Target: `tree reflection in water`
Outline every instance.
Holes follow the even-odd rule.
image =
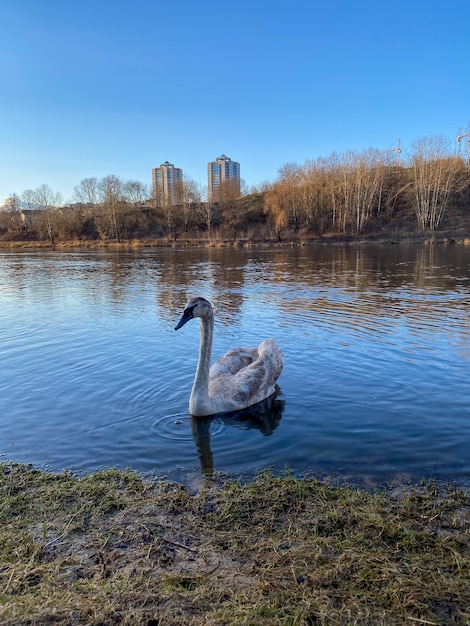
[[[210,429],[212,423],[228,425],[241,430],[257,429],[265,436],[271,435],[278,426],[281,419],[285,405],[285,401],[280,399],[280,390],[278,386],[275,393],[265,400],[243,410],[204,417],[190,416],[190,420],[192,431],[200,461],[202,474],[207,477],[212,477],[214,470],[213,456],[210,443]]]

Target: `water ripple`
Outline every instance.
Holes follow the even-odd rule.
[[[183,442],[192,440],[192,436],[189,416],[186,414],[180,413],[176,413],[172,415],[166,415],[157,417],[152,424],[152,434],[158,438],[173,441],[179,441]]]

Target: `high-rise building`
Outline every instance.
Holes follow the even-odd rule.
[[[214,161],[208,163],[208,191],[209,201],[219,201],[223,199],[224,191],[235,191],[238,195],[240,192],[240,164],[232,160],[224,154],[223,154]]]
[[[152,169],[153,197],[159,202],[163,204],[178,204],[178,183],[183,181],[183,174],[182,169],[173,167],[175,166],[167,161],[166,161],[157,168]]]

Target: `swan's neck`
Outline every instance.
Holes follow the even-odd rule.
[[[207,414],[206,411],[208,407],[209,399],[209,375],[212,347],[214,321],[212,314],[206,317],[200,319],[200,340],[199,357],[194,381],[190,399],[190,410],[191,414],[196,415]]]

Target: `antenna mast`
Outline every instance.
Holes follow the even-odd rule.
[[[402,152],[400,138],[398,138],[397,143],[397,145],[393,148],[385,150],[385,152],[389,153],[392,152],[396,152],[397,154],[397,165],[400,165],[400,156]]]
[[[466,138],[465,145],[465,157],[467,162],[467,166],[470,170],[470,130],[466,132],[462,133],[462,129],[459,129],[459,133],[456,138],[457,148],[457,153],[460,158],[461,156],[461,151],[462,141]],[[470,124],[467,128],[470,129]]]
[[[458,151],[460,155],[461,149],[461,145],[462,139],[466,138],[467,136],[467,143],[470,148],[470,131],[462,134],[461,129],[459,129],[459,133],[457,137],[456,136],[456,141],[458,145]]]

